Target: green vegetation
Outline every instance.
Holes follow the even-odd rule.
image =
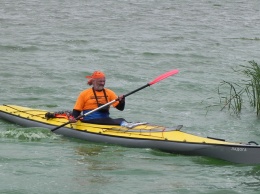
[[[220,99],[220,103],[222,107],[221,111],[225,108],[228,108],[228,110],[232,110],[236,115],[240,114],[245,101],[242,99],[247,98],[249,102],[249,103],[253,108],[256,112],[257,116],[259,116],[260,114],[260,66],[254,61],[249,61],[249,65],[247,66],[241,66],[242,69],[239,71],[234,71],[239,73],[245,77],[245,79],[240,81],[240,83],[235,82],[235,83],[224,81],[221,82],[218,88],[218,92]],[[229,92],[226,96],[222,96],[221,90],[224,86],[229,88]]]

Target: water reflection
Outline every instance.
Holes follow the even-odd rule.
[[[103,184],[103,186],[108,185],[109,188],[113,183],[120,181],[117,179],[111,178],[113,173],[119,172],[124,168],[124,164],[122,159],[124,154],[124,148],[113,146],[107,146],[104,144],[85,143],[75,147],[75,152],[77,156],[75,167],[75,180],[79,185],[90,188],[95,188],[96,193],[98,188],[97,185]]]
[[[76,153],[83,156],[93,156],[97,155],[102,152],[103,149],[104,151],[104,146],[94,145],[89,145],[85,146],[78,146],[76,149]]]
[[[87,165],[88,170],[115,170],[121,168],[122,168],[121,160],[118,160],[119,157],[120,159],[123,155],[124,148],[122,148],[114,146],[108,146],[101,144],[84,144],[84,145],[77,146],[75,150],[78,155],[81,156],[78,160],[81,164],[83,164]],[[118,158],[115,162],[114,158]]]

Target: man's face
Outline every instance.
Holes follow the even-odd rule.
[[[93,80],[93,86],[95,90],[99,91],[103,90],[105,85],[105,80],[106,82],[105,78],[100,78]]]

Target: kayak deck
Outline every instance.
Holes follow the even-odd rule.
[[[146,124],[142,124],[129,129],[125,127],[114,125],[102,125],[86,123],[79,121],[75,123],[71,123],[65,126],[65,127],[70,129],[84,132],[100,134],[119,137],[139,139],[162,140],[181,142],[212,144],[239,145],[240,143],[227,142],[223,140],[216,139],[197,136],[180,131],[181,126],[169,128],[162,126]],[[0,107],[0,111],[8,114],[34,121],[47,124],[54,127],[61,125],[69,121],[64,118],[52,118],[47,120],[45,117],[47,111],[34,109],[29,108],[20,106],[12,105],[4,105]]]

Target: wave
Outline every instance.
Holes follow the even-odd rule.
[[[252,40],[255,41],[253,40],[259,41],[260,39],[260,38],[257,37],[253,38],[247,38],[243,37],[239,39],[244,40]]]
[[[250,38],[242,37],[240,38],[229,38],[232,39],[236,39],[245,40],[256,41],[260,41],[260,38],[256,37],[254,38]]]
[[[10,45],[0,45],[0,50],[3,51],[20,51],[22,52],[35,51],[40,49],[36,46],[26,46]]]
[[[0,132],[0,138],[8,138],[21,140],[32,141],[39,141],[48,139],[49,140],[58,139],[59,136],[45,129],[41,128],[16,128],[13,127],[11,128]]]

